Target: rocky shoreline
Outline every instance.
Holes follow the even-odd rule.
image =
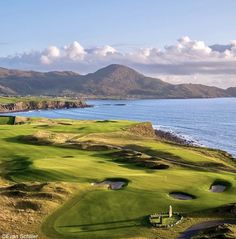
[[[196,142],[195,141],[186,139],[171,132],[157,129],[155,129],[155,133],[157,137],[161,140],[167,141],[175,143],[182,145],[189,146],[196,146]]]
[[[0,104],[0,113],[7,113],[20,112],[34,110],[39,110],[56,109],[60,109],[79,108],[92,107],[92,106],[87,104],[84,102],[80,100],[76,101],[68,101],[50,100],[44,100],[40,101],[21,101],[13,103]]]

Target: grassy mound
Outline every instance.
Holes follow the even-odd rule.
[[[15,206],[16,209],[20,209],[25,210],[30,209],[36,211],[40,210],[41,206],[41,204],[39,202],[26,200],[21,200],[23,201],[18,201]]]
[[[135,150],[122,149],[122,150],[117,151],[109,154],[115,161],[128,164],[132,164],[135,166],[142,167],[150,169],[157,169],[155,170],[168,169],[170,166],[167,164],[158,162],[158,160],[154,158]]]
[[[196,236],[195,234],[192,238],[193,239],[234,239],[236,235],[236,230],[235,226],[224,224],[222,225],[215,226],[199,231]]]
[[[225,205],[214,208],[213,208],[206,210],[206,214],[213,215],[222,215],[222,214],[228,217],[230,217],[235,218],[236,216],[236,203],[232,203]]]
[[[13,197],[17,198],[21,197],[22,198],[27,196],[27,193],[19,190],[12,190],[10,191],[5,191],[1,192],[1,196],[2,195],[9,197]]]
[[[7,190],[14,190],[29,191],[27,192],[34,191],[40,191],[44,188],[43,187],[47,185],[47,183],[31,184],[22,183],[19,183],[15,184],[11,186],[4,188]]]
[[[69,193],[65,188],[58,186],[54,188],[51,187],[50,184],[46,183],[17,183],[12,185],[5,187],[0,188],[0,194],[6,196],[10,198],[26,198],[30,199],[34,198],[34,199],[55,200],[61,200],[63,194],[67,194]]]

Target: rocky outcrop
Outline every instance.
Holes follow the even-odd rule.
[[[73,108],[79,108],[90,107],[90,105],[88,105],[82,101],[60,101],[56,100],[54,101],[52,100],[48,101],[44,100],[46,101],[22,101],[14,103],[0,104],[0,113],[16,112],[33,110],[45,109],[43,110],[50,109],[54,109]]]
[[[196,142],[192,141],[193,140],[188,140],[178,135],[175,135],[174,133],[166,131],[160,130],[155,130],[155,133],[158,139],[161,140],[175,143],[177,144],[190,146],[193,145],[193,146],[196,145]]]
[[[138,136],[150,137],[152,138],[156,137],[155,132],[153,128],[151,123],[149,122],[142,122],[144,123],[139,123],[135,125],[125,129],[127,131]]]

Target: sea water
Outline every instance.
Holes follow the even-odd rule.
[[[84,119],[96,119],[100,120],[109,119],[123,119],[141,121],[148,121],[152,122],[153,126],[160,129],[170,131],[205,146],[222,149],[236,156],[236,98],[215,98],[213,99],[164,99],[159,100],[155,99],[127,100],[91,100],[86,103],[94,105],[94,107],[90,108],[51,110],[45,110],[25,112],[15,113],[10,115],[17,115],[38,117],[57,118]]]

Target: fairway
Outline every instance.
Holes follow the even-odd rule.
[[[179,212],[187,217],[197,212],[204,216],[204,211],[227,204],[235,202],[236,187],[235,174],[235,164],[229,156],[222,152],[215,150],[185,146],[181,146],[176,144],[160,141],[151,135],[149,124],[126,121],[80,121],[36,119],[29,119],[20,125],[0,125],[0,131],[1,177],[6,180],[17,182],[63,182],[77,184],[77,190],[65,203],[45,219],[41,227],[43,234],[51,238],[139,238],[157,238],[159,229],[152,229],[147,220],[148,215],[158,212],[166,212],[171,204],[174,211]],[[108,178],[121,178],[129,180],[127,186],[118,190],[110,190],[106,187],[97,187],[91,184]],[[227,181],[230,185],[224,193],[214,193],[209,190],[211,185],[217,180]],[[168,194],[175,191],[195,195],[193,200],[179,200],[173,198]],[[164,164],[168,166],[164,169],[154,169],[147,166],[151,164]],[[129,157],[117,157],[117,152],[122,154],[125,150],[130,150]],[[141,156],[134,158],[133,154],[138,152]],[[138,126],[140,131],[136,132]]]

